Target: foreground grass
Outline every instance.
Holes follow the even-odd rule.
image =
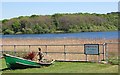
[[[95,63],[88,63],[74,62],[55,62],[54,64],[48,67],[34,68],[21,69],[13,70],[4,70],[3,73],[118,73],[118,65],[103,64]],[[4,69],[8,67],[5,65],[5,61],[3,60],[1,60],[0,60],[0,63],[2,61],[3,65],[2,63],[3,67],[1,68]]]

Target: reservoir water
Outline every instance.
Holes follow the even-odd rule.
[[[53,34],[27,34],[13,35],[0,35],[1,37],[0,38],[12,38],[15,39],[13,38],[27,39],[32,39],[30,38],[35,39],[54,39],[69,38],[75,38],[80,39],[78,38],[85,39],[118,39],[118,31],[111,31],[109,32],[86,32],[72,33],[67,33]]]

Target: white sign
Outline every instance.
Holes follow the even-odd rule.
[[[84,54],[89,55],[99,55],[99,44],[84,44]]]

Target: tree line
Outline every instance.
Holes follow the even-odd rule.
[[[6,19],[5,19],[1,21],[2,23],[2,27],[0,28],[0,32],[3,34],[36,34],[53,33],[65,33],[82,32],[86,32],[103,31],[113,31],[118,30],[118,13],[112,12],[114,13],[101,14],[91,13],[93,14],[87,13],[68,13],[60,14],[60,13],[52,15],[38,15],[24,16],[20,16],[16,18]]]

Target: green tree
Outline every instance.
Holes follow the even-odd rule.
[[[44,33],[44,29],[39,25],[37,25],[39,24],[35,25],[34,29],[34,33],[38,34],[43,33]]]
[[[13,30],[15,33],[19,31],[20,31],[20,26],[21,24],[17,21],[15,21],[12,25]]]

